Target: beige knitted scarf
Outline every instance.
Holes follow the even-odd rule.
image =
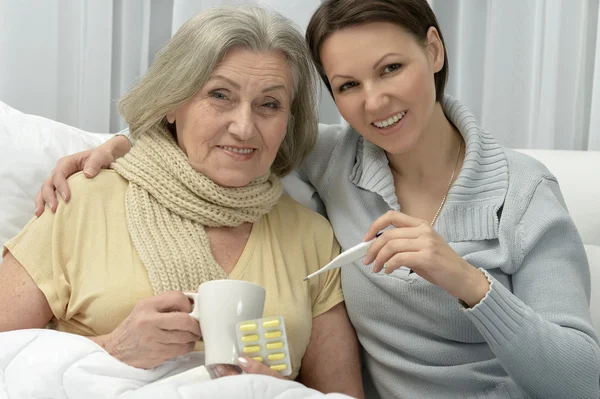
[[[204,227],[235,227],[247,222],[253,223],[271,210],[282,194],[282,185],[277,177],[272,173],[259,178],[242,188],[227,188],[218,185],[191,167],[185,155],[167,131],[154,131],[141,134],[135,145],[127,155],[114,163],[111,167],[129,182],[125,200],[128,231],[146,269],[155,294],[170,290],[193,291],[204,281],[226,278],[224,270],[217,264],[211,252],[209,240]]]

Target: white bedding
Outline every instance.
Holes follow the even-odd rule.
[[[118,361],[89,339],[80,336],[49,330],[36,329],[0,333],[0,399],[57,398],[103,399],[108,398],[130,399],[135,398],[169,398],[177,399],[230,398],[234,399],[255,398],[292,399],[326,397],[333,399],[346,399],[350,397],[340,394],[322,394],[295,382],[256,375],[243,375],[212,380],[203,366],[203,357],[201,353],[195,353],[177,358],[151,370],[133,368]]]

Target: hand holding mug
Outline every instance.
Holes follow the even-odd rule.
[[[171,291],[156,296],[140,300],[126,319],[111,333],[103,337],[100,343],[108,353],[125,363],[135,367],[147,369],[155,367],[172,358],[191,352],[202,335],[197,321],[189,316],[192,306],[187,297],[179,291]]]

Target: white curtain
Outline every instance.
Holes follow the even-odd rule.
[[[451,71],[448,88],[448,93],[460,99],[470,107],[486,129],[507,146],[515,148],[532,148],[600,150],[600,40],[598,0],[430,0],[441,26],[448,49]]]
[[[304,31],[310,17],[319,4],[319,0],[132,0],[0,0],[0,100],[21,111],[46,117],[93,132],[115,132],[125,127],[116,110],[116,101],[138,77],[146,71],[156,52],[189,17],[206,8],[227,4],[258,3],[276,10],[291,18]]]
[[[439,20],[448,48],[451,72],[447,91],[470,107],[486,129],[493,133],[504,145],[515,148],[540,148],[600,150],[600,57],[599,0],[429,0]],[[22,111],[40,115],[91,131],[104,132],[121,130],[123,124],[116,110],[115,103],[137,77],[144,73],[157,50],[187,18],[206,8],[226,4],[255,3],[266,5],[292,18],[303,31],[320,0],[0,0],[0,100]],[[340,118],[328,94],[322,92],[321,122],[339,122]]]

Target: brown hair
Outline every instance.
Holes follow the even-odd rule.
[[[423,45],[426,43],[427,33],[430,27],[436,28],[444,48],[444,64],[441,70],[434,74],[436,93],[436,101],[442,100],[448,76],[448,60],[444,40],[435,15],[426,0],[325,0],[313,15],[307,28],[306,38],[313,60],[322,79],[329,91],[333,95],[332,89],[321,63],[320,50],[323,43],[331,34],[349,27],[372,22],[388,22],[398,25],[414,36],[417,41]]]

